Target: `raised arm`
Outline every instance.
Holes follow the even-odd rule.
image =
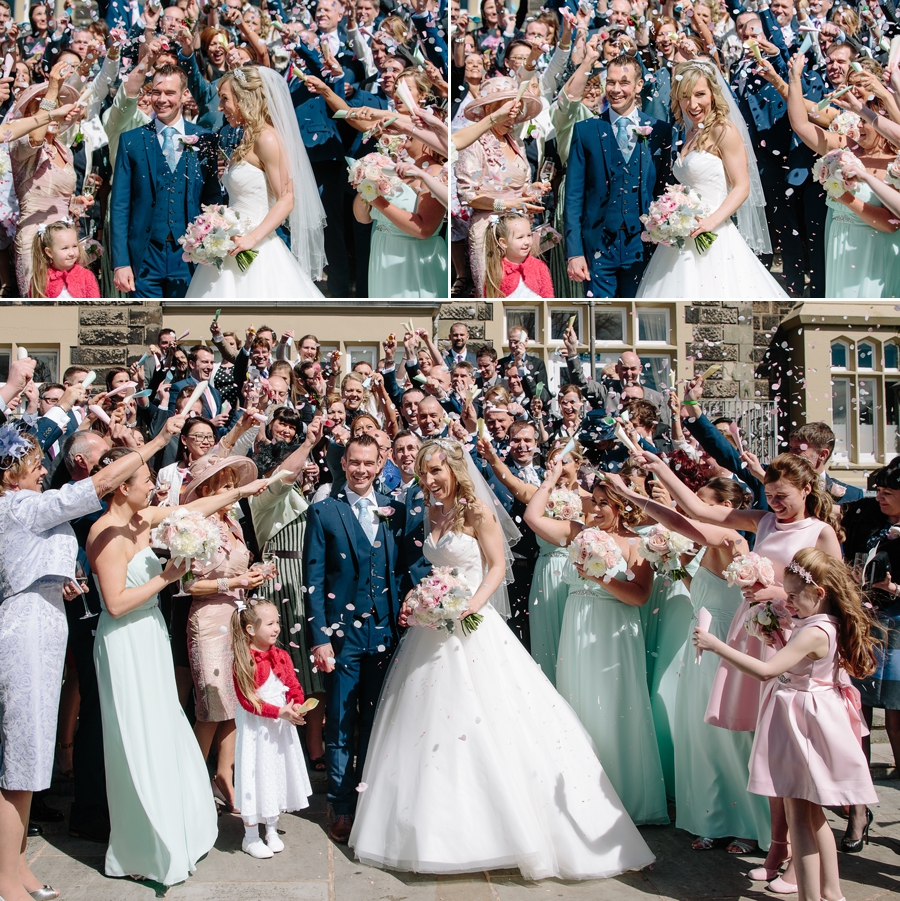
[[[557,458],[550,470],[546,472],[543,483],[533,494],[527,505],[524,517],[525,523],[537,536],[550,543],[565,548],[585,527],[579,522],[552,519],[544,514],[550,493],[557,483],[562,473],[562,460]]]
[[[527,504],[531,499],[538,488],[525,482],[514,475],[506,464],[499,456],[491,441],[480,437],[477,441],[477,448],[480,455],[488,462],[495,474],[517,500]]]
[[[828,151],[844,145],[844,139],[836,134],[826,132],[809,120],[808,109],[803,93],[802,77],[805,64],[805,55],[797,54],[791,59],[788,90],[788,111],[790,123],[793,130],[804,143],[820,156],[824,156]]]

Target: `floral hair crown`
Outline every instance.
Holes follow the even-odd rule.
[[[23,437],[22,431],[27,428],[27,423],[21,421],[9,422],[0,427],[0,470],[5,470],[23,459],[31,450],[33,445]]]
[[[811,574],[798,563],[792,560],[787,569],[801,578],[806,584],[819,587],[813,578]]]

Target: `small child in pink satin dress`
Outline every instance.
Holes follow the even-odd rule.
[[[878,803],[861,740],[867,730],[861,716],[859,693],[847,677],[847,672],[860,679],[874,671],[876,640],[870,632],[870,619],[862,603],[859,589],[844,563],[812,547],[797,552],[785,572],[784,585],[794,626],[788,644],[766,661],[741,653],[698,627],[693,638],[698,649],[714,652],[740,671],[762,681],[774,680],[762,702],[750,762],[749,792],[784,799],[793,852],[800,901],[842,901],[836,847],[821,807]]]

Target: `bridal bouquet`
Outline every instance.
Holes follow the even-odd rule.
[[[662,244],[669,246],[677,245],[680,250],[684,247],[685,241],[697,227],[700,221],[709,211],[698,193],[685,185],[667,185],[665,193],[650,204],[648,213],[640,217],[645,229],[641,237],[644,242]],[[703,232],[694,239],[698,252],[702,253],[710,247],[718,236],[712,232]]]
[[[675,581],[683,579],[687,574],[679,559],[681,555],[693,549],[693,543],[682,535],[657,524],[641,538],[641,544],[638,550],[640,555],[649,561],[655,571],[669,575]]]
[[[452,633],[459,621],[466,634],[475,631],[483,620],[482,616],[474,612],[460,621],[459,617],[468,608],[472,595],[466,583],[460,578],[458,569],[446,566],[433,568],[430,574],[421,581],[407,598],[405,603],[410,612],[408,619],[409,626],[418,625],[435,630],[442,629]]]
[[[775,581],[774,567],[769,559],[754,552],[735,558],[722,573],[729,587],[738,586],[742,588],[749,588],[756,584],[766,587],[771,586]]]
[[[384,172],[384,168],[392,168],[395,164],[390,157],[380,153],[370,153],[359,159],[353,161],[349,168],[349,180],[351,185],[362,197],[365,201],[370,203],[378,197],[390,198],[401,192],[403,183],[397,175]]]
[[[569,559],[575,564],[580,565],[588,576],[608,580],[616,573],[623,569],[625,561],[619,546],[609,534],[602,530],[594,528],[588,528],[579,533],[568,547]]]
[[[850,111],[845,110],[836,115],[829,126],[829,131],[845,136],[854,141],[858,142],[860,138],[859,125],[860,121],[860,116]]]
[[[183,247],[183,261],[215,266],[219,271],[233,246],[232,239],[249,233],[254,226],[247,220],[242,218],[240,213],[224,205],[201,205],[202,213],[188,225],[186,233],[177,241]],[[245,272],[259,253],[255,250],[246,250],[240,252],[235,258],[241,272]]]
[[[553,519],[567,521],[582,521],[583,515],[581,497],[577,490],[565,488],[557,488],[550,493],[545,511],[545,515]]]
[[[823,186],[828,196],[837,199],[846,192],[855,193],[858,187],[846,181],[843,172],[844,164],[857,159],[851,151],[844,149],[834,149],[815,161],[812,170],[813,178]]]
[[[166,518],[152,533],[152,539],[157,546],[162,546],[170,551],[172,561],[176,563],[197,561],[203,565],[211,563],[221,543],[219,527],[212,521],[198,512],[180,508]],[[190,576],[186,573],[182,578],[182,585]]]
[[[777,600],[772,600],[753,605],[748,613],[744,623],[744,627],[748,634],[764,641],[767,636],[771,636],[778,647],[783,647],[785,643],[783,629],[791,626],[791,616],[783,601]]]

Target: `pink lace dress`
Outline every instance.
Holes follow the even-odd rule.
[[[758,720],[761,697],[767,690],[759,681],[743,674],[722,659],[717,669],[705,717],[705,723],[736,731],[754,731]],[[795,522],[779,522],[773,513],[767,513],[759,522],[754,551],[772,560],[777,585],[782,586],[784,572],[794,555],[803,548],[815,546],[822,531],[827,524],[812,517]],[[775,651],[746,632],[743,626],[751,605],[744,599],[735,612],[726,641],[729,646],[759,659],[768,659]]]
[[[775,680],[764,701],[751,754],[748,790],[756,794],[772,797],[804,799],[823,806],[866,805],[878,802],[861,742],[862,736],[868,732],[860,714],[859,691],[849,683],[838,662],[837,636],[838,620],[832,616],[820,614],[793,622],[793,636],[805,629],[820,628],[829,638],[829,652],[820,660],[805,658],[793,668]]]
[[[58,142],[54,145],[65,165],[61,166],[56,163],[46,143],[33,147],[27,135],[8,144],[15,190],[20,208],[20,216],[15,239],[16,275],[21,297],[28,297],[32,272],[32,257],[33,243],[39,226],[52,223],[68,216],[69,203],[76,187],[76,176],[71,150]]]
[[[218,722],[234,719],[237,703],[233,680],[233,650],[230,626],[238,591],[193,598],[191,605],[188,624],[190,664],[196,694],[196,715],[199,722]],[[195,579],[209,579],[230,578],[245,573],[250,565],[250,555],[243,540],[239,524],[229,516],[223,521],[217,517],[210,517],[218,525],[223,538],[215,560],[211,566],[192,570]]]
[[[521,141],[510,134],[506,137],[516,152],[515,160],[511,162],[504,152],[505,142],[490,131],[460,153],[455,168],[458,196],[461,203],[467,205],[480,194],[503,199],[521,199],[525,187],[530,181],[530,167],[525,157],[525,148]],[[485,275],[485,235],[493,210],[471,210],[469,234],[470,262],[472,275],[476,288],[476,296],[483,296]]]

